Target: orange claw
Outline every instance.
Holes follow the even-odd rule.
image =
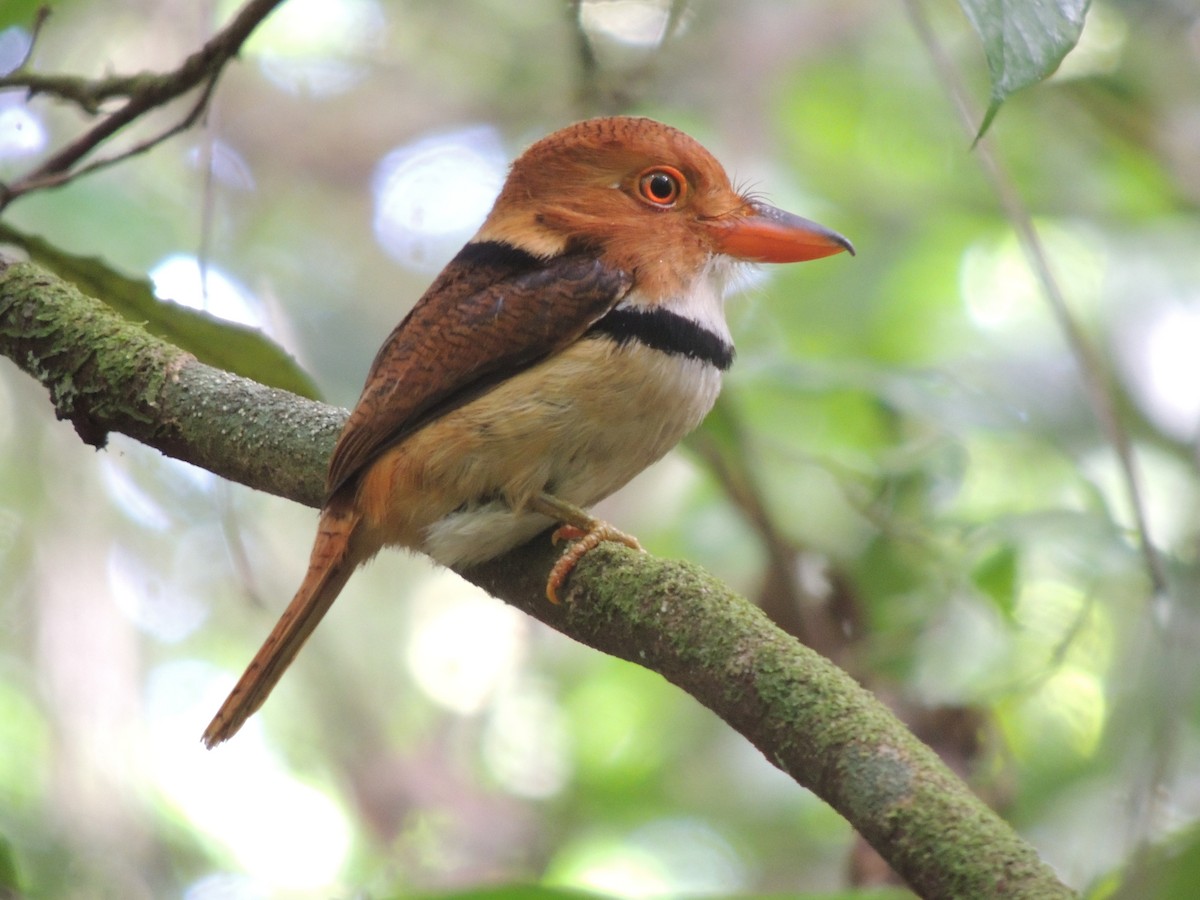
[[[556,529],[550,538],[555,545],[562,540],[571,540],[575,542],[560,557],[552,569],[547,582],[546,593],[548,600],[555,605],[559,603],[558,591],[582,557],[603,542],[613,542],[620,543],[639,551],[643,549],[637,539],[607,523],[596,520],[589,529],[585,530],[575,525],[565,524]]]

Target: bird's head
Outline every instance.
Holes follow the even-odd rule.
[[[648,297],[663,297],[685,291],[714,259],[725,258],[755,262],[797,262],[854,250],[849,241],[835,232],[736,191],[720,163],[698,142],[679,130],[647,118],[615,117],[585,120],[539,140],[515,161],[505,184],[477,239],[506,241],[543,258],[582,248],[633,274],[639,290]]]

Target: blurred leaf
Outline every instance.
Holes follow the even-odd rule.
[[[959,0],[960,5],[983,42],[992,82],[992,91],[989,106],[976,138],[981,138],[987,130],[1003,102],[1012,94],[1049,76],[1078,42],[1091,0]]]
[[[856,582],[866,594],[883,600],[896,597],[921,588],[926,584],[927,576],[923,569],[921,552],[911,544],[880,536],[871,541],[861,554],[856,563]],[[880,606],[886,608],[886,603],[879,602]]]
[[[1112,897],[1129,897],[1138,896],[1153,897],[1157,900],[1188,900],[1196,896],[1196,887],[1200,882],[1200,826],[1193,825],[1169,837],[1143,854],[1139,861],[1120,870],[1114,870],[1100,879],[1088,896],[1096,900]]]
[[[1004,545],[989,555],[976,566],[971,576],[976,587],[993,601],[995,605],[1007,618],[1011,618],[1015,605],[1017,570],[1017,552],[1011,545]]]
[[[38,8],[44,4],[45,0],[6,0],[0,6],[0,30],[12,26],[20,26],[28,30],[33,24]]]
[[[0,835],[0,897],[19,896],[19,882],[14,854],[10,842]]]
[[[67,254],[41,238],[25,235],[0,222],[0,240],[22,247],[33,261],[72,283],[84,293],[105,303],[130,321],[142,324],[147,331],[191,353],[204,363],[262,383],[312,399],[319,399],[319,392],[310,378],[289,354],[258,330],[224,320],[176,303],[158,300],[148,280],[131,278],[112,269],[100,259]]]
[[[591,897],[600,900],[607,895],[575,889],[546,887],[533,885],[515,885],[456,891],[446,893],[404,894],[411,900],[586,900]]]
[[[662,680],[647,676],[645,670],[619,663],[605,661],[596,665],[593,675],[564,697],[563,708],[569,720],[576,750],[576,777],[583,786],[596,787],[598,796],[592,803],[616,806],[632,802],[651,804],[655,786],[663,780],[663,767],[672,756],[673,748],[688,740],[688,727],[676,717],[676,726],[669,735],[657,734],[656,724],[671,715],[678,694]]]
[[[616,895],[576,889],[521,885],[523,886],[505,886],[445,893],[404,894],[410,900],[590,900],[602,900]],[[740,893],[728,896],[741,900],[911,900],[914,896],[910,891],[899,888],[890,888],[852,890],[829,893],[790,892],[784,893]],[[720,898],[721,894],[706,894],[713,898]]]

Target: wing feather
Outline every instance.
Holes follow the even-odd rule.
[[[544,261],[508,244],[483,242],[469,244],[453,259],[381,347],[373,363],[362,394],[334,448],[327,478],[327,498],[353,482],[373,459],[424,424],[479,395],[503,379],[539,361],[579,338],[627,293],[633,280],[630,274],[607,266],[591,255],[573,252]]]

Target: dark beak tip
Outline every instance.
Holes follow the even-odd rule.
[[[839,246],[852,256],[857,256],[856,249],[851,241],[840,233],[817,223],[774,208],[764,211],[768,218],[776,218],[780,220],[790,220],[810,229],[832,244]]]

